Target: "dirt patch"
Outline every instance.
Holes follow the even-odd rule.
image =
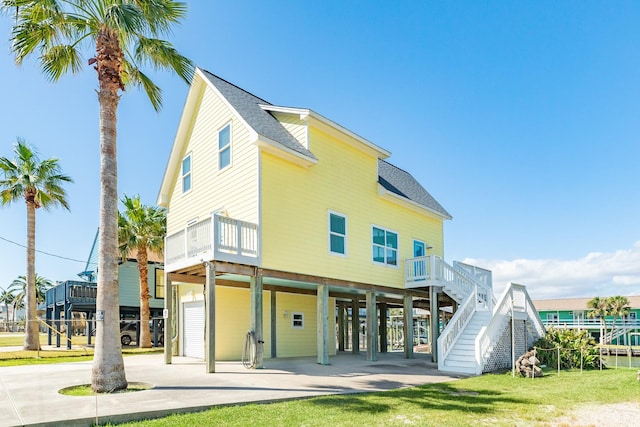
[[[554,420],[551,425],[555,427],[585,427],[618,426],[633,425],[640,417],[640,403],[628,402],[623,403],[596,405],[589,405],[581,406],[571,411],[569,415]]]

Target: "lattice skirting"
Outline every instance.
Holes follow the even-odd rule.
[[[498,342],[494,346],[491,354],[483,369],[483,373],[492,372],[504,369],[510,369],[512,366],[512,346],[511,321],[506,323]],[[514,325],[515,359],[526,352],[533,342],[533,336],[526,326],[526,321],[522,320],[515,320]]]

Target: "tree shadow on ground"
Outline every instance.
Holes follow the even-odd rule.
[[[501,405],[507,403],[526,403],[527,399],[508,397],[503,393],[492,390],[463,390],[444,383],[419,387],[410,388],[375,394],[370,393],[324,397],[315,399],[311,401],[314,405],[322,406],[336,410],[341,410],[346,412],[375,413],[387,412],[393,410],[395,406],[407,405],[419,410],[431,410],[458,411],[466,414],[473,413],[485,415],[497,412]]]

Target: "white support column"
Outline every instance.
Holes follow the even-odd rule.
[[[323,365],[330,365],[328,348],[329,344],[329,331],[328,320],[329,312],[328,308],[329,302],[329,286],[325,284],[317,285],[317,363]]]
[[[367,353],[367,361],[377,361],[378,339],[378,321],[377,317],[376,294],[372,291],[366,291],[366,331]]]
[[[437,342],[439,335],[439,317],[438,298],[438,294],[437,289],[434,285],[429,288],[430,294],[430,316],[431,338],[431,344],[432,362],[438,362],[437,349]]]
[[[207,262],[205,264],[206,276],[205,291],[206,299],[205,328],[205,353],[206,373],[215,373],[215,330],[216,326],[215,321],[215,307],[216,303],[215,298],[215,267],[211,264]]]
[[[173,288],[171,280],[168,273],[165,273],[165,288],[164,311],[164,356],[165,364],[172,364],[172,327],[174,323],[173,302]]]
[[[405,358],[410,359],[414,358],[413,347],[414,340],[413,333],[414,335],[413,320],[413,297],[410,295],[404,295],[403,300],[403,318],[404,352]]]
[[[251,329],[254,332],[256,341],[256,360],[255,369],[263,369],[264,353],[263,324],[263,277],[261,273],[259,273],[255,276],[251,277],[250,282],[250,309]]]

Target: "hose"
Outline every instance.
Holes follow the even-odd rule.
[[[255,334],[252,330],[249,330],[246,335],[245,344],[243,350],[242,357],[242,361],[243,365],[246,369],[250,369],[255,368],[256,364],[257,354],[257,350]]]

